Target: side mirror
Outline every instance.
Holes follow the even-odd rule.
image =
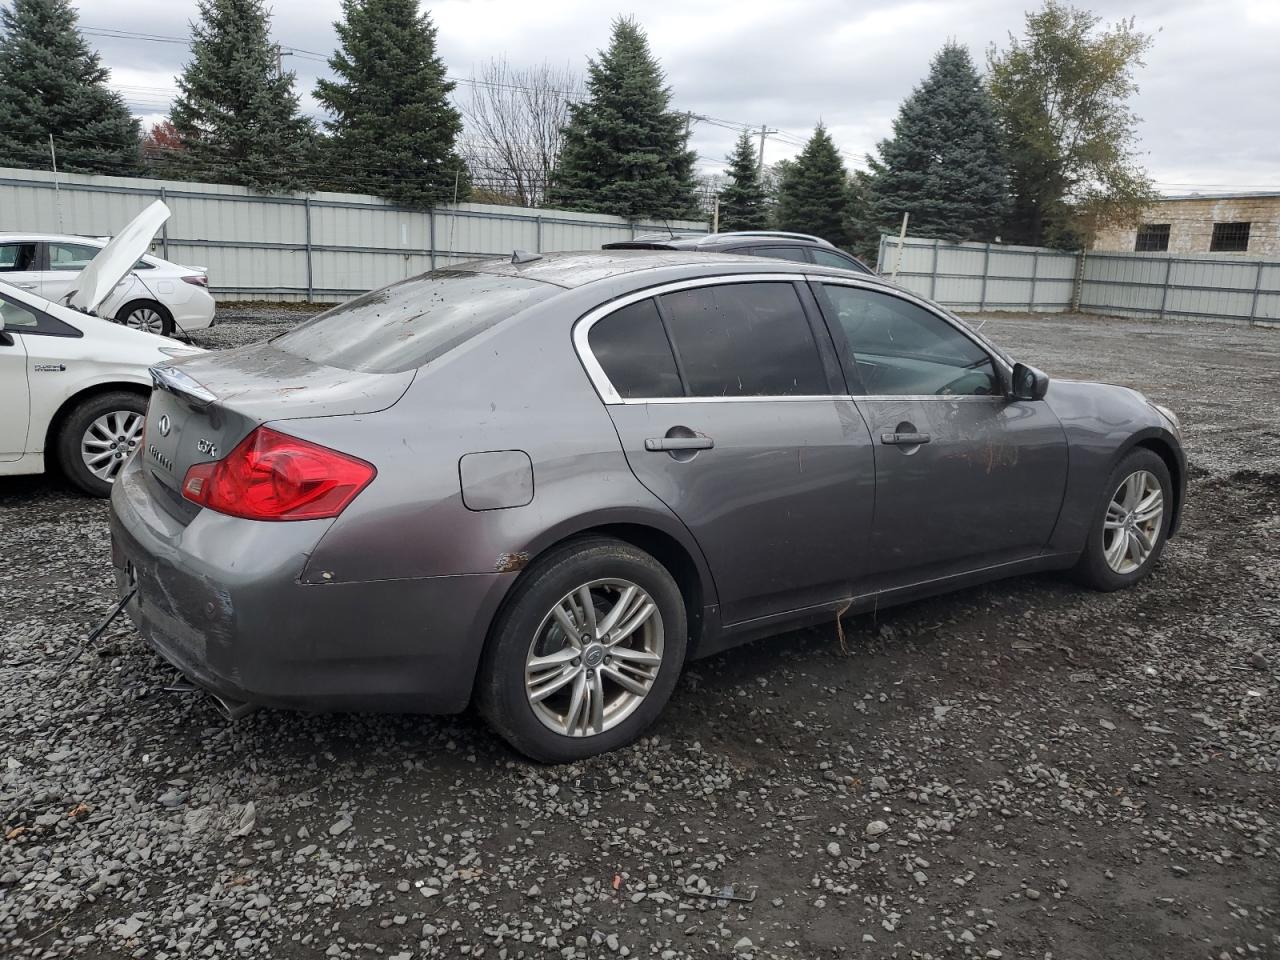
[[[1016,363],[1012,370],[1010,395],[1013,400],[1035,401],[1043,399],[1047,392],[1049,384],[1049,376],[1038,369],[1022,363]]]

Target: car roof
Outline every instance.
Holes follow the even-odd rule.
[[[567,288],[574,288],[598,281],[647,271],[672,275],[672,277],[754,273],[765,274],[792,273],[799,275],[818,274],[847,279],[853,272],[805,262],[778,260],[695,249],[658,249],[647,247],[544,254],[535,260],[514,264],[510,258],[465,261],[446,269],[452,269],[528,278]],[[860,279],[892,286],[888,282],[874,275],[858,273]]]
[[[107,242],[103,238],[79,235],[8,232],[0,232],[0,242],[28,241],[33,242],[73,242],[77,243],[84,242],[101,247]]]
[[[818,237],[784,232],[762,231],[739,231],[701,235],[675,235],[668,237],[652,235],[638,237],[632,240],[617,241],[603,245],[603,249],[692,249],[707,250],[765,246],[772,247],[789,246],[833,249],[833,244]]]

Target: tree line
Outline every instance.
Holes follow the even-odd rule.
[[[295,73],[284,69],[263,0],[200,0],[170,117],[144,135],[83,35],[70,0],[8,0],[0,18],[0,166],[46,167],[53,138],[61,170],[230,182],[264,192],[317,189],[370,193],[413,208],[468,198],[656,219],[703,218],[709,191],[700,187],[689,142],[690,115],[672,108],[673,93],[640,25],[629,17],[614,20],[609,45],[588,61],[586,78],[545,65],[518,70],[499,57],[468,81],[472,95],[460,102],[437,47],[437,28],[418,0],[343,0],[337,48],[327,59],[333,77],[318,80],[314,93],[324,112],[319,124],[300,112]],[[796,157],[765,168],[748,132],[742,132],[712,193],[721,230],[770,228],[812,233],[868,257],[907,212],[913,234],[946,239],[1079,246],[1100,224],[1133,218],[1154,192],[1135,155],[1137,119],[1127,107],[1150,38],[1129,19],[1105,27],[1094,13],[1048,0],[1026,16],[1025,33],[989,50],[981,76],[967,48],[950,42],[934,56],[927,76],[900,105],[890,136],[852,173],[822,122]]]

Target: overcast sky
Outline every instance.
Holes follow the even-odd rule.
[[[980,65],[991,42],[1005,45],[1010,31],[1020,33],[1028,0],[653,0],[637,6],[592,0],[448,0],[426,4],[439,28],[440,51],[453,77],[468,78],[491,56],[505,54],[515,66],[548,61],[581,69],[608,39],[610,21],[617,14],[636,14],[667,73],[678,109],[758,128],[762,123],[783,132],[767,142],[766,162],[789,157],[819,119],[826,123],[851,166],[863,166],[863,157],[888,132],[899,103],[924,76],[931,56],[951,37],[968,46]],[[1140,28],[1157,34],[1136,96],[1143,160],[1164,193],[1280,187],[1280,0],[1081,0],[1111,21],[1134,15]],[[91,35],[118,87],[138,115],[163,115],[174,92],[174,77],[190,53],[183,43]],[[85,30],[130,31],[154,37],[186,38],[196,0],[75,0]],[[281,45],[328,56],[336,41],[332,23],[340,14],[340,0],[274,0],[273,33]],[[701,121],[693,126],[693,143],[705,171],[720,168],[736,134],[732,130]],[[287,58],[308,112],[318,112],[310,90],[328,68],[322,59],[298,51]]]

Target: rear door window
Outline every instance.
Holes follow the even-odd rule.
[[[827,395],[830,391],[814,336],[794,286],[785,282],[750,282],[701,287],[664,294],[660,299],[670,335],[687,382],[689,396],[703,397]]]
[[[560,287],[531,279],[460,270],[437,270],[352,299],[271,341],[279,349],[314,362],[350,370],[375,373],[394,373],[421,367],[501,321],[560,292]]]
[[[668,339],[655,303],[651,298],[623,307],[594,324],[587,335],[590,349],[616,391],[623,399],[681,397],[684,391]]]
[[[49,269],[56,271],[73,271],[77,272],[83,270],[102,248],[90,245],[67,242],[50,242],[48,245]]]
[[[811,249],[811,254],[816,264],[824,266],[856,271],[862,273],[870,273],[861,263],[852,258],[836,252],[822,249]]]
[[[760,246],[747,248],[744,252],[755,256],[776,259],[800,262],[809,262],[804,248],[799,246],[781,246]]]

